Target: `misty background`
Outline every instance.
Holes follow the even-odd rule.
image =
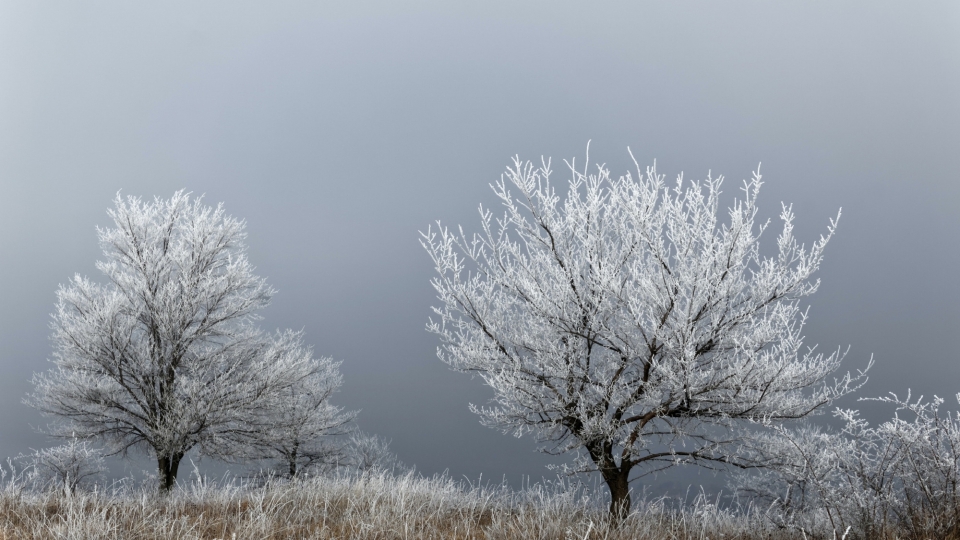
[[[183,188],[247,221],[249,260],[279,293],[263,314],[262,327],[302,329],[317,353],[343,361],[344,384],[334,403],[360,412],[359,426],[390,439],[399,459],[425,473],[509,481],[550,476],[532,438],[515,439],[482,426],[466,407],[492,396],[480,379],[453,372],[436,358],[437,338],[423,330],[434,300],[432,265],[417,236],[436,220],[477,231],[477,206],[495,204],[490,189],[514,154],[533,160],[552,155],[556,180],[567,180],[563,158],[582,160],[589,139],[592,161],[606,163],[617,176],[632,168],[628,145],[642,166],[656,162],[660,173],[694,179],[723,174],[730,197],[762,160],[761,212],[775,219],[782,201],[794,204],[798,237],[809,244],[826,231],[828,219],[844,208],[838,231],[827,250],[806,330],[806,343],[828,350],[851,346],[844,369],[863,368],[873,353],[877,363],[861,396],[906,392],[947,397],[950,411],[960,388],[960,284],[960,2],[496,2],[62,2],[0,1],[0,459],[56,443],[33,429],[48,422],[22,403],[33,373],[50,368],[49,324],[58,286],[76,273],[102,281],[93,264],[101,257],[94,228],[112,225],[105,214],[117,192],[153,199]],[[894,412],[846,400],[876,422]],[[678,479],[667,474],[648,482],[662,487]]]

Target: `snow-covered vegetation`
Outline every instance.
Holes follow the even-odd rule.
[[[834,474],[815,467],[799,481],[797,475],[768,473],[740,483],[746,489],[739,498],[709,497],[697,492],[682,499],[638,495],[629,514],[621,522],[610,517],[606,492],[565,478],[515,491],[503,485],[473,485],[444,476],[426,477],[396,469],[347,470],[290,480],[280,477],[213,481],[193,475],[164,496],[153,483],[139,484],[129,479],[67,491],[56,485],[31,482],[31,468],[3,467],[0,494],[0,538],[33,539],[314,539],[353,538],[422,539],[611,539],[687,540],[712,538],[765,539],[957,539],[956,457],[929,459],[924,470],[904,453],[895,458],[871,451],[850,453],[848,460],[832,461],[842,469]],[[826,456],[820,465],[831,462],[833,450],[814,445],[804,454]],[[829,442],[848,452],[855,441],[839,434]],[[928,451],[945,442],[946,433],[922,444]],[[875,437],[898,422],[877,428]],[[929,417],[920,423],[930,427],[937,423]],[[882,441],[874,437],[865,443],[866,447]],[[954,442],[958,433],[954,425],[949,435]]]
[[[315,357],[300,332],[263,333],[255,323],[273,292],[246,261],[244,223],[179,191],[168,201],[116,197],[112,228],[99,229],[105,285],[78,276],[60,290],[53,319],[54,369],[34,377],[36,388],[26,401],[55,419],[48,431],[67,443],[8,460],[0,493],[0,539],[11,538],[637,538],[805,538],[883,539],[960,538],[960,415],[940,412],[943,400],[893,396],[873,399],[895,409],[893,418],[872,427],[856,410],[834,409],[843,427],[832,431],[810,420],[865,384],[866,370],[838,375],[843,353],[822,354],[804,344],[802,331],[808,315],[800,300],[817,290],[816,272],[837,220],[808,248],[794,237],[790,206],[781,208],[782,228],[771,256],[762,255],[759,238],[768,225],[756,222],[760,175],[743,183],[743,196],[720,219],[720,178],[668,186],[654,168],[614,180],[604,166],[580,171],[572,163],[566,198],[556,195],[548,160],[538,167],[517,160],[493,189],[507,210],[500,220],[481,208],[482,233],[472,237],[440,227],[421,235],[438,273],[433,282],[441,304],[427,328],[441,338],[440,357],[455,369],[480,375],[496,394],[492,407],[472,407],[485,424],[519,435],[535,432],[547,452],[574,455],[558,481],[513,490],[504,485],[473,485],[442,476],[426,478],[401,464],[385,439],[356,429],[355,415],[330,403],[342,382],[337,361]],[[699,495],[680,501],[636,492],[636,479],[684,463],[731,472],[729,495]],[[212,482],[199,476],[177,481],[179,465],[189,451],[263,469],[241,478]],[[106,484],[104,457],[142,450],[157,461],[157,476],[148,486],[129,479]],[[576,483],[590,472],[600,472],[601,489]]]
[[[873,427],[854,410],[836,410],[835,414],[846,423],[840,432],[831,432],[808,425],[801,428],[775,430],[762,437],[763,450],[775,460],[767,469],[735,476],[733,483],[740,493],[764,508],[770,521],[784,527],[806,531],[850,530],[855,538],[960,538],[960,419],[956,412],[941,413],[942,398],[930,400],[902,398],[892,395],[877,400],[896,408],[894,417]]]
[[[89,488],[99,480],[103,480],[103,474],[106,470],[102,451],[87,441],[81,441],[74,437],[62,445],[33,451],[26,455],[19,456],[16,461],[24,468],[26,482],[31,486],[42,490],[61,489],[68,495],[80,489]]]
[[[759,512],[724,510],[703,496],[692,497],[685,511],[671,511],[673,500],[641,497],[630,516],[619,526],[613,524],[593,492],[571,483],[539,484],[517,492],[502,486],[474,486],[445,477],[424,478],[411,472],[398,475],[383,470],[356,475],[317,476],[292,481],[278,480],[262,484],[192,482],[164,497],[158,495],[154,485],[141,489],[123,481],[110,488],[64,495],[62,491],[32,492],[8,472],[0,498],[0,537],[25,540],[72,539],[136,540],[145,539],[323,539],[346,538],[369,539],[630,539],[645,540],[722,538],[801,538],[795,533],[775,527]]]

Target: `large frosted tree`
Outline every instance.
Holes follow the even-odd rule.
[[[611,514],[621,519],[630,508],[631,479],[679,463],[758,465],[737,449],[750,437],[744,426],[806,417],[862,383],[863,373],[827,381],[840,365],[842,353],[821,354],[803,346],[802,329],[808,313],[798,302],[818,289],[818,281],[811,280],[837,223],[831,219],[826,234],[806,248],[794,238],[792,209],[785,205],[780,216],[783,226],[770,257],[761,254],[759,239],[767,225],[756,223],[760,173],[743,183],[743,194],[722,218],[719,211],[721,178],[667,185],[654,168],[613,179],[606,167],[578,170],[568,162],[572,175],[563,198],[555,190],[548,160],[539,167],[516,159],[493,189],[505,208],[502,218],[481,207],[481,233],[470,236],[441,227],[422,233],[422,243],[432,258],[438,275],[432,281],[440,302],[427,328],[441,338],[440,358],[457,370],[479,375],[495,392],[492,407],[471,406],[485,424],[518,435],[534,431],[546,452],[577,454],[572,471],[599,471],[611,494]]]
[[[254,272],[246,257],[244,223],[225,214],[221,206],[210,207],[180,191],[170,199],[144,202],[137,198],[116,196],[115,208],[108,212],[115,226],[97,230],[104,258],[96,264],[107,280],[100,284],[78,275],[58,290],[58,301],[52,324],[53,370],[34,376],[35,389],[26,402],[58,420],[51,427],[52,434],[101,441],[110,452],[124,454],[132,449],[148,450],[157,459],[159,488],[165,492],[174,486],[180,461],[194,447],[206,455],[227,459],[247,455],[265,431],[278,429],[276,409],[304,381],[336,371],[305,354],[299,333],[264,334],[256,325],[258,310],[266,305],[274,291]]]

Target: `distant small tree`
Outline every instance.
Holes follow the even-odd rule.
[[[271,423],[251,440],[250,456],[259,459],[275,459],[278,463],[278,473],[293,478],[311,470],[321,472],[335,469],[347,457],[342,436],[348,433],[348,423],[355,418],[356,412],[347,412],[331,404],[331,397],[343,383],[338,369],[341,364],[328,358],[313,358],[311,349],[300,345],[288,349],[285,354],[300,358],[302,362],[312,366],[312,373],[276,396],[276,403],[270,404]]]
[[[348,467],[360,473],[371,471],[391,470],[402,466],[397,456],[390,449],[390,441],[380,436],[357,431],[350,436],[346,448],[346,458],[343,463]]]
[[[571,471],[599,471],[611,495],[610,513],[621,520],[629,510],[631,473],[644,474],[680,463],[756,465],[737,450],[749,433],[738,429],[748,422],[774,422],[805,417],[861,385],[864,374],[825,381],[841,364],[840,352],[824,355],[803,347],[802,329],[808,315],[798,301],[816,290],[819,282],[810,279],[837,224],[831,219],[826,235],[806,248],[794,239],[792,208],[784,206],[780,215],[783,225],[773,257],[762,256],[758,240],[766,225],[755,225],[760,175],[743,183],[744,198],[735,202],[721,223],[719,209],[721,178],[667,185],[654,168],[613,179],[603,165],[591,173],[568,164],[572,173],[565,199],[554,190],[549,160],[538,168],[516,159],[493,189],[506,211],[500,219],[481,207],[481,234],[470,236],[441,227],[420,234],[438,272],[432,283],[441,302],[427,328],[441,338],[440,358],[455,369],[481,376],[496,394],[492,408],[471,406],[486,425],[519,435],[533,430],[551,453],[577,452],[578,458]]]
[[[71,438],[68,443],[58,446],[34,451],[22,459],[32,469],[30,477],[34,485],[42,489],[62,489],[67,496],[79,489],[86,487],[93,481],[100,477],[106,469],[101,450],[92,446],[89,442]]]
[[[115,208],[108,212],[115,226],[97,230],[105,259],[96,264],[107,280],[103,285],[77,275],[58,291],[57,309],[53,316],[54,370],[34,376],[35,391],[26,402],[59,421],[50,428],[53,434],[103,442],[111,455],[144,448],[157,458],[159,488],[166,492],[174,486],[180,462],[187,452],[197,447],[202,454],[227,459],[244,455],[253,439],[275,426],[271,407],[318,371],[310,356],[295,353],[303,347],[298,333],[265,334],[256,327],[256,311],[267,305],[274,291],[255,275],[246,257],[244,223],[225,214],[221,206],[211,208],[181,191],[169,199],[145,203],[136,197],[115,198]]]

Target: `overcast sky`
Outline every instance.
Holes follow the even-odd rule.
[[[251,261],[279,292],[264,315],[263,327],[302,329],[317,353],[341,359],[345,383],[335,402],[360,413],[360,427],[391,439],[399,458],[425,472],[511,480],[549,475],[533,441],[506,436],[482,426],[466,407],[491,397],[481,380],[450,371],[435,355],[437,339],[423,329],[434,300],[430,259],[418,244],[418,232],[437,220],[476,230],[478,203],[492,203],[490,187],[515,153],[528,160],[550,155],[562,175],[562,158],[581,156],[591,139],[591,156],[620,174],[630,166],[628,145],[643,165],[657,161],[659,172],[696,178],[723,173],[729,193],[762,162],[761,210],[773,217],[783,201],[794,204],[798,237],[810,243],[826,230],[828,218],[844,207],[839,230],[827,251],[806,331],[807,342],[829,350],[850,345],[847,368],[863,367],[872,353],[877,362],[863,396],[907,391],[951,397],[960,390],[960,284],[960,3],[863,1],[725,2],[242,2],[0,1],[0,408],[0,458],[51,444],[32,429],[46,421],[21,403],[34,372],[49,369],[49,322],[58,285],[77,273],[100,279],[94,265],[100,255],[94,227],[110,225],[106,213],[116,193],[164,198],[183,187],[247,221]]]

